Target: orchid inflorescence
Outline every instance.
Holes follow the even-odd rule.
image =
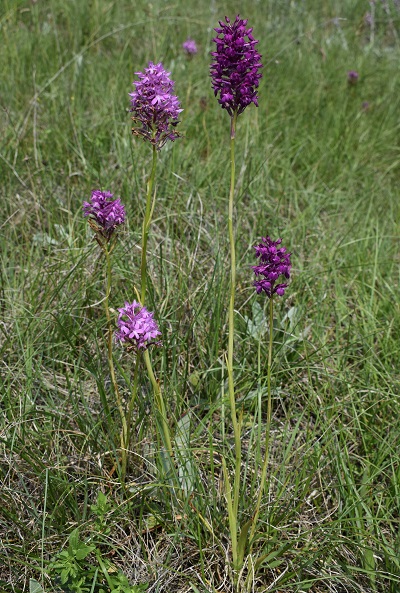
[[[359,74],[358,72],[354,70],[351,70],[347,72],[347,78],[348,82],[350,85],[354,85],[357,84],[359,78]]]
[[[157,341],[157,337],[161,335],[157,323],[153,318],[154,313],[150,312],[138,302],[134,300],[132,303],[126,302],[124,307],[118,309],[119,313],[117,322],[118,330],[115,335],[116,341],[126,344],[140,350],[144,350],[153,344],[160,345],[160,341]]]
[[[179,137],[179,133],[176,132],[175,128],[179,122],[178,118],[182,110],[177,96],[173,94],[174,83],[170,78],[170,73],[166,71],[161,63],[155,64],[151,61],[144,72],[135,72],[140,80],[134,82],[135,91],[131,94],[131,111],[133,115],[132,119],[135,125],[132,129],[132,133],[147,140],[159,149],[169,140],[173,141]]]
[[[256,256],[260,260],[260,264],[256,266],[251,266],[256,276],[261,276],[264,278],[254,282],[257,293],[265,292],[268,297],[272,298],[275,293],[279,296],[284,295],[288,283],[280,283],[276,284],[277,279],[281,276],[290,279],[291,262],[290,260],[291,254],[287,252],[286,247],[279,247],[282,241],[280,238],[274,241],[269,237],[263,237],[261,243],[255,246]]]
[[[193,39],[189,38],[181,45],[187,54],[192,55],[196,54],[198,51],[196,43]]]
[[[240,115],[249,104],[253,103],[258,107],[257,90],[262,74],[258,71],[262,67],[261,56],[255,48],[258,41],[254,39],[251,28],[246,28],[248,20],[241,20],[238,14],[233,24],[227,16],[225,19],[226,23],[219,21],[220,27],[214,29],[219,35],[212,40],[216,43],[216,51],[211,53],[214,58],[214,62],[210,68],[213,89],[216,97],[219,93],[219,102],[222,108],[226,109],[231,117],[235,112]]]
[[[125,222],[125,209],[119,198],[113,200],[113,194],[107,191],[93,190],[91,195],[90,202],[83,202],[83,215],[89,217],[89,221],[94,231],[103,237],[108,240],[117,227]]]

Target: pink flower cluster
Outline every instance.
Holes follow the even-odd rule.
[[[148,311],[144,306],[134,300],[132,304],[126,302],[124,307],[118,309],[119,313],[117,322],[118,330],[115,336],[116,340],[122,343],[127,343],[139,349],[146,349],[152,344],[160,345],[156,338],[161,335],[161,333],[156,322],[153,318],[153,313]]]
[[[113,200],[113,194],[107,191],[93,190],[91,195],[90,202],[83,202],[83,210],[84,216],[88,216],[93,220],[99,231],[108,236],[110,236],[117,226],[122,225],[125,221],[125,209],[119,198]]]
[[[185,50],[187,54],[192,55],[196,54],[198,51],[196,43],[193,39],[189,38],[182,44],[183,49]]]
[[[177,96],[173,94],[174,83],[170,78],[170,73],[166,71],[161,63],[155,64],[151,61],[148,67],[142,72],[135,72],[140,80],[134,82],[135,91],[130,93],[132,118],[134,125],[132,129],[133,134],[140,136],[149,141],[159,149],[169,140],[173,141],[180,136],[175,129],[179,122],[178,118],[182,110]]]

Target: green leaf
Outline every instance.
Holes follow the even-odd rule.
[[[240,566],[242,565],[245,552],[246,548],[248,532],[253,522],[253,517],[244,524],[240,532],[238,540],[238,565]]]
[[[40,584],[36,580],[31,578],[29,581],[29,593],[44,593],[44,590]]]
[[[96,516],[102,516],[108,512],[109,508],[107,496],[102,492],[100,491],[98,494],[96,503],[92,505],[91,504],[91,509]]]
[[[238,565],[237,544],[237,518],[234,511],[232,497],[231,489],[231,485],[225,459],[222,456],[222,467],[224,479],[225,490],[225,494],[227,503],[229,526],[231,540],[233,562],[236,569]]]
[[[188,412],[178,420],[175,435],[175,441],[176,457],[178,465],[178,474],[181,487],[186,496],[191,494],[193,490],[195,482],[195,469],[192,461],[192,457],[190,449],[191,412]]]
[[[75,558],[79,561],[84,559],[95,549],[95,545],[87,545],[79,539],[79,530],[75,529],[70,535],[69,540],[69,553]]]
[[[261,306],[258,301],[254,301],[252,305],[252,318],[245,316],[243,317],[246,322],[247,330],[250,336],[258,340],[260,340],[265,333],[267,328],[267,323],[264,312]]]
[[[276,560],[272,562],[277,556],[282,556],[286,550],[291,547],[291,542],[286,542],[288,543],[283,544],[279,549],[271,552],[268,552],[258,557],[254,564],[254,569],[256,572],[262,564],[267,563],[268,567],[272,568],[277,566],[281,563],[281,559]]]
[[[87,545],[82,542],[81,542],[75,552],[75,556],[77,560],[81,560],[87,557],[91,552],[95,550],[96,547],[93,545]]]
[[[364,551],[364,562],[365,568],[370,578],[372,587],[375,592],[376,588],[376,566],[374,554],[372,549],[366,548]]]
[[[78,545],[79,541],[79,531],[76,527],[76,529],[72,531],[69,537],[69,549],[73,552],[74,552]]]
[[[63,584],[65,584],[66,583],[68,579],[69,573],[70,572],[68,568],[66,568],[62,570],[60,574],[61,582]]]

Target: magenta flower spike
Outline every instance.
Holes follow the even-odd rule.
[[[232,25],[229,18],[225,17],[226,23],[219,21],[220,27],[214,29],[219,35],[212,40],[216,43],[216,51],[211,53],[214,61],[210,68],[210,73],[215,96],[219,95],[219,102],[222,108],[226,109],[231,117],[234,113],[241,114],[248,105],[252,103],[258,107],[257,89],[262,75],[258,70],[262,67],[261,56],[255,48],[258,41],[254,39],[251,28],[247,28],[247,20],[242,20],[238,15]]]
[[[189,38],[181,45],[187,54],[192,55],[197,54],[198,51],[196,43],[193,39]]]
[[[161,63],[155,64],[151,61],[148,67],[142,72],[134,73],[141,79],[134,82],[135,91],[130,93],[132,118],[135,125],[132,129],[132,133],[147,140],[159,149],[169,140],[173,141],[179,137],[179,133],[176,132],[175,128],[179,122],[178,117],[182,110],[177,96],[173,94],[174,83],[170,78],[170,73],[166,71]]]
[[[117,322],[118,330],[115,335],[116,340],[122,343],[126,343],[129,345],[141,350],[146,350],[152,344],[161,345],[156,339],[161,333],[155,320],[153,319],[154,313],[150,312],[138,302],[134,301],[132,304],[125,302],[125,306],[118,309],[119,313]]]
[[[95,231],[100,233],[108,239],[117,227],[125,222],[125,209],[119,198],[113,200],[113,194],[107,191],[93,190],[91,195],[90,202],[83,202],[83,212],[84,216],[88,216],[92,227]]]
[[[350,85],[354,85],[357,84],[359,77],[359,76],[358,72],[354,70],[351,70],[347,72],[347,78],[348,82]]]
[[[256,276],[261,276],[262,280],[256,280],[254,283],[257,293],[265,292],[269,299],[276,293],[279,297],[284,295],[288,283],[281,283],[275,284],[280,276],[284,276],[286,279],[290,279],[291,262],[290,260],[291,254],[287,252],[286,247],[279,247],[283,239],[278,239],[274,242],[269,237],[265,237],[260,244],[255,246],[256,256],[260,260],[260,264],[256,266],[251,266]]]

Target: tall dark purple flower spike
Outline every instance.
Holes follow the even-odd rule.
[[[132,118],[135,125],[132,129],[132,133],[147,140],[159,149],[169,140],[173,141],[179,137],[179,133],[176,132],[175,128],[179,122],[178,118],[182,110],[177,96],[173,94],[174,83],[170,78],[170,73],[166,71],[161,63],[155,64],[151,61],[144,72],[135,72],[140,80],[134,82],[135,91],[130,93]]]
[[[222,108],[226,109],[231,117],[236,113],[241,114],[247,106],[252,103],[258,107],[257,92],[260,79],[262,75],[259,71],[262,67],[261,56],[255,48],[258,41],[254,39],[251,28],[246,28],[248,20],[241,20],[238,14],[233,24],[227,16],[225,19],[226,23],[219,21],[220,27],[214,29],[219,35],[212,40],[216,43],[216,50],[210,54],[214,57],[214,61],[210,68],[213,89],[216,97],[219,93],[219,102]]]
[[[257,293],[265,292],[268,297],[272,298],[275,293],[279,296],[284,295],[288,283],[281,283],[275,284],[280,276],[284,276],[286,279],[290,279],[291,262],[290,260],[291,254],[287,252],[286,247],[279,247],[283,239],[278,239],[275,241],[271,240],[270,237],[265,237],[260,244],[254,247],[256,253],[256,257],[260,259],[260,264],[252,267],[255,275],[263,278],[254,282]]]
[[[236,583],[243,566],[243,554],[237,553],[241,546],[238,537],[238,514],[241,484],[242,449],[241,440],[241,422],[238,416],[236,405],[234,373],[235,294],[236,286],[236,258],[235,237],[233,221],[234,213],[235,171],[235,140],[237,117],[252,103],[258,106],[257,91],[260,77],[261,55],[254,49],[258,42],[254,39],[251,28],[247,28],[247,20],[241,20],[238,14],[233,24],[227,16],[224,21],[219,21],[220,27],[215,29],[217,36],[213,40],[216,44],[216,51],[212,52],[213,61],[210,67],[212,87],[221,107],[227,111],[230,117],[230,155],[231,169],[228,208],[228,229],[230,249],[230,293],[228,313],[228,343],[226,359],[229,398],[235,445],[235,469],[233,487],[232,490],[226,473],[226,479],[229,525],[232,547],[232,562]]]

